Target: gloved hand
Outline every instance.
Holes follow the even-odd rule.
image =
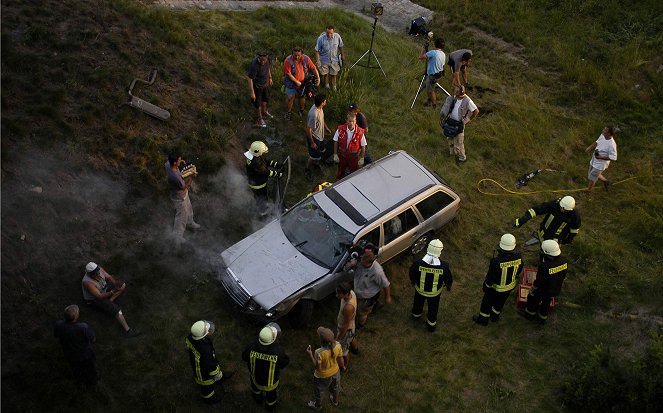
[[[339,163],[340,159],[339,161],[339,157],[336,153],[335,155],[334,153],[333,158],[334,163]]]
[[[519,228],[521,225],[519,221],[519,218],[517,218],[516,217],[515,222],[513,226],[515,228]]]
[[[359,158],[358,162],[358,166],[361,167],[364,165],[364,157],[360,157],[362,158]]]
[[[282,178],[283,176],[283,172],[279,172],[277,176],[278,178]]]

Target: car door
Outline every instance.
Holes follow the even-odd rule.
[[[401,252],[409,248],[412,243],[417,239],[419,232],[420,222],[416,214],[411,207],[409,207],[401,212],[388,218],[382,225],[383,230],[382,249],[380,255],[380,262],[385,262],[394,257]]]
[[[454,218],[458,210],[458,203],[455,198],[443,191],[440,190],[433,193],[416,203],[415,208],[419,213],[423,221],[421,231],[421,235],[430,232],[437,232],[441,227]]]

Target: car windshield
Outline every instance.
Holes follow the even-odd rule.
[[[354,236],[335,222],[321,209],[312,196],[311,196],[282,216],[281,221],[282,230],[294,247],[307,257],[322,266],[330,269],[334,267],[347,249],[346,245],[351,245]]]

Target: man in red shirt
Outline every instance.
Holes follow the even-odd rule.
[[[350,112],[347,116],[347,122],[339,126],[333,138],[334,143],[333,154],[334,162],[338,163],[338,168],[336,181],[344,177],[346,168],[352,173],[364,164],[364,159],[366,144],[366,140],[363,129],[356,125],[356,114]]]
[[[303,49],[300,47],[295,47],[291,55],[286,58],[283,65],[284,78],[287,100],[287,111],[286,118],[291,120],[291,113],[296,94],[299,98],[299,112],[302,116],[304,112],[305,100],[302,89],[304,81],[308,75],[309,71],[313,72],[316,78],[316,87],[320,82],[320,78],[319,73],[314,63],[307,55],[303,54]]]

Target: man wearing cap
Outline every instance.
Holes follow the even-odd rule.
[[[269,100],[269,92],[273,82],[271,71],[271,64],[269,60],[269,54],[265,51],[260,51],[250,65],[247,74],[251,101],[257,111],[257,118],[256,125],[260,127],[266,127],[265,118],[273,119],[273,116],[267,110],[267,104]]]
[[[356,125],[356,114],[349,112],[347,115],[347,119],[346,123],[339,125],[333,139],[334,143],[333,150],[333,159],[338,165],[336,180],[342,179],[345,175],[346,169],[351,173],[355,171],[364,164],[365,149],[367,144],[365,135],[363,129]]]
[[[121,309],[114,301],[126,290],[126,282],[119,283],[112,275],[108,273],[100,266],[93,262],[89,262],[86,266],[86,271],[82,280],[82,292],[85,303],[96,308],[109,315],[114,316],[123,329],[127,338],[136,337],[142,333],[136,329],[129,328]]]
[[[336,341],[333,332],[328,328],[320,326],[317,330],[321,346],[314,353],[310,344],[306,350],[315,369],[314,374],[314,399],[308,402],[308,406],[316,410],[321,410],[322,392],[329,391],[331,404],[338,407],[338,397],[340,389],[340,370],[346,371],[346,368],[342,354],[341,344]]]
[[[358,337],[361,330],[365,325],[369,314],[373,311],[379,298],[381,290],[385,292],[385,304],[391,304],[390,283],[386,276],[382,267],[377,261],[378,247],[368,242],[362,249],[360,260],[352,259],[345,264],[345,270],[349,270],[354,267],[354,289],[357,299],[356,333],[349,350],[354,354],[359,354],[358,341]]]
[[[473,316],[473,321],[482,326],[487,326],[489,319],[494,322],[498,321],[505,303],[511,292],[516,286],[519,274],[521,273],[523,267],[522,260],[522,254],[515,249],[516,245],[516,238],[511,234],[504,234],[501,238],[495,253],[490,261],[488,270],[483,285],[483,290],[484,294],[479,313]]]
[[[340,301],[340,306],[337,318],[337,326],[336,339],[342,346],[344,362],[346,369],[349,362],[349,350],[353,339],[355,335],[355,321],[357,306],[357,300],[356,295],[348,281],[344,281],[336,287],[336,296]]]
[[[96,341],[96,337],[90,326],[86,323],[79,321],[80,313],[78,305],[68,305],[64,311],[64,320],[60,320],[55,324],[54,334],[59,340],[62,346],[65,357],[69,363],[75,380],[79,388],[83,389],[87,386],[96,386],[98,378],[95,362],[96,357],[92,345]]]
[[[221,401],[221,395],[215,392],[214,384],[218,382],[220,384],[232,377],[233,373],[229,372],[223,374],[217,360],[214,347],[210,335],[215,332],[215,325],[211,321],[203,320],[199,320],[191,326],[190,333],[185,339],[185,344],[189,352],[189,357],[194,376],[195,383],[199,385],[203,401],[208,404],[213,404]]]
[[[521,217],[515,220],[514,227],[517,228],[523,225],[532,218],[538,215],[546,214],[540,225],[538,232],[534,234],[533,238],[527,241],[524,245],[531,245],[546,240],[553,239],[561,244],[570,244],[579,231],[581,224],[580,216],[577,210],[575,210],[575,199],[570,196],[565,196],[559,199],[549,201],[535,206],[531,208]]]
[[[544,324],[547,320],[552,297],[558,296],[561,291],[562,286],[568,271],[568,260],[561,255],[561,250],[558,243],[553,240],[544,240],[541,245],[541,256],[533,286],[528,295],[526,309],[518,311],[518,314],[529,320],[537,320],[540,324]]]
[[[423,313],[424,302],[428,301],[428,307],[426,325],[428,331],[434,332],[436,328],[439,305],[442,290],[445,285],[448,292],[450,291],[453,281],[452,274],[447,262],[440,260],[441,252],[443,248],[443,243],[438,239],[433,239],[428,245],[427,252],[424,257],[415,261],[410,268],[409,273],[410,281],[414,288],[414,297],[411,314],[413,319],[419,320]]]
[[[194,174],[193,174],[184,179],[179,168],[185,162],[179,154],[172,153],[168,157],[168,159],[164,165],[166,172],[169,189],[170,197],[176,211],[173,226],[173,233],[180,241],[184,240],[183,235],[187,226],[198,230],[201,226],[194,221],[192,207],[188,193],[193,181]]]
[[[277,341],[277,339],[280,334],[280,327],[275,323],[270,323],[261,329],[258,338],[248,345],[247,345],[242,354],[242,360],[246,362],[250,373],[250,384],[253,398],[258,403],[262,404],[263,400],[265,401],[265,406],[270,412],[276,408],[278,400],[278,395],[277,391],[280,383],[280,370],[286,367],[289,362],[289,358]]]

